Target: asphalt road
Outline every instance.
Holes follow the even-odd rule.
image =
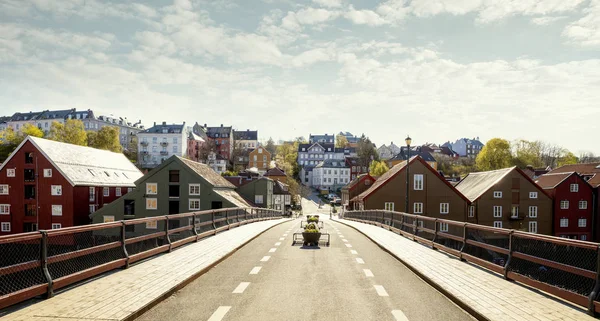
[[[190,284],[144,314],[137,320],[299,320],[408,320],[445,321],[474,319],[415,275],[398,261],[354,229],[328,219],[329,215],[323,215],[326,230],[331,233],[331,246],[304,248],[300,245],[292,246],[292,233],[300,227],[300,219],[276,226],[260,236]]]

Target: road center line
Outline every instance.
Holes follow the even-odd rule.
[[[209,321],[221,321],[223,318],[231,308],[231,306],[221,306],[217,308],[217,309],[211,316],[208,320]]]
[[[392,314],[397,321],[409,321],[408,319],[403,312],[404,311],[398,310],[392,310]]]
[[[278,240],[282,241],[284,240],[284,239],[283,237]]]
[[[243,293],[250,284],[250,282],[241,282],[232,293],[236,294],[240,294]]]
[[[352,250],[350,251],[352,255],[353,253],[354,255],[358,254],[356,250]]]
[[[277,242],[276,241],[275,246],[277,246],[281,245],[281,242]]]
[[[255,267],[251,270],[249,274],[254,275],[258,274],[262,267],[258,266],[256,267]]]
[[[265,256],[259,261],[264,262],[265,262],[269,261],[270,257],[271,256]]]
[[[361,258],[356,258],[357,263],[360,264],[365,264],[364,260]]]
[[[289,235],[287,234],[283,234],[283,237],[287,237]]]
[[[269,253],[273,253],[278,249],[276,248],[271,248],[269,251]]]
[[[353,247],[352,246],[352,245],[348,243],[344,244],[349,248]]]
[[[344,238],[344,236],[342,234],[338,235],[342,238]]]
[[[342,239],[343,242],[347,243],[349,241],[346,239]]]
[[[381,285],[374,285],[376,291],[379,296],[389,296],[387,292],[383,286]]]
[[[363,269],[364,272],[366,277],[374,277],[374,276],[371,270],[369,269]]]

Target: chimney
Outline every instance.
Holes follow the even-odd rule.
[[[163,126],[166,126],[166,122],[164,120],[162,123]]]
[[[154,126],[156,126],[156,122],[154,122]]]
[[[526,168],[532,170],[534,170],[534,167],[531,165],[527,165]]]
[[[220,127],[223,127],[223,124],[221,124]]]
[[[249,132],[249,129],[247,129],[247,132]]]
[[[206,128],[207,128],[207,124],[205,123],[203,127]]]

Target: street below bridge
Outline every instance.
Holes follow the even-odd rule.
[[[319,212],[324,222],[324,230],[331,234],[331,244],[328,248],[323,242],[319,247],[304,247],[300,244],[292,245],[293,233],[299,230],[301,218],[275,226],[247,244],[221,263],[142,315],[137,320],[358,320],[474,320],[471,316],[418,277],[401,263],[360,233],[346,225],[330,220],[328,205],[319,210],[313,201],[303,199],[304,215]]]

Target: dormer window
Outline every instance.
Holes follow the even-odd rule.
[[[168,133],[168,129],[167,128],[163,128],[162,131],[162,133]]]
[[[216,135],[215,133],[215,137],[219,137],[219,136],[218,132]]]

